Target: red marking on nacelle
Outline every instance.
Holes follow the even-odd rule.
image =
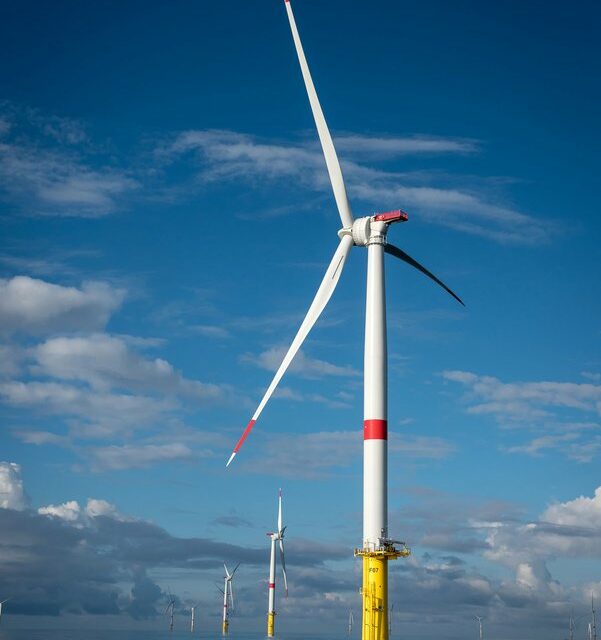
[[[374,216],[374,221],[379,221],[391,223],[396,222],[403,222],[407,221],[409,217],[407,213],[399,209],[399,210],[376,214]]]
[[[379,419],[369,419],[364,421],[364,440],[369,440],[373,439],[380,440],[387,440],[387,421]]]

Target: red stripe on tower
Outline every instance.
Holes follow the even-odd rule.
[[[379,419],[370,419],[368,420],[364,420],[364,440],[369,440],[373,439],[380,440],[387,440],[387,421]]]
[[[275,589],[275,583],[269,583],[269,589]]]

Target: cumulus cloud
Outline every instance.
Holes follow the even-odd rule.
[[[111,389],[128,389],[147,391],[152,390],[167,394],[181,394],[202,400],[219,399],[223,392],[217,385],[207,384],[185,378],[166,360],[158,358],[152,360],[144,358],[130,348],[126,340],[105,334],[95,334],[84,337],[67,337],[51,338],[31,350],[36,363],[34,373],[62,380],[85,381],[96,389],[105,391]]]
[[[5,509],[22,510],[28,508],[29,500],[24,490],[20,465],[12,462],[0,462],[0,508]]]
[[[106,283],[92,281],[83,283],[80,288],[64,286],[25,276],[16,276],[10,279],[0,279],[0,333],[26,332],[37,334],[55,331],[92,330],[104,327],[110,316],[121,304],[125,296],[125,290],[112,287]]]

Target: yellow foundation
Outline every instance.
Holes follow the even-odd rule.
[[[225,621],[223,621],[222,628],[222,635],[224,635],[224,636],[228,634],[228,628],[229,624],[227,620]]]
[[[362,630],[362,640],[388,640],[388,561],[407,556],[411,553],[407,547],[398,550],[389,545],[385,549],[372,552],[356,549],[355,554],[363,557],[363,582],[362,587],[363,607]]]
[[[275,613],[274,613],[269,612],[267,618],[267,636],[270,638],[274,637],[275,617]]]

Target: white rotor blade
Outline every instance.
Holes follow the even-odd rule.
[[[235,567],[233,571],[232,572],[231,577],[233,577],[236,571],[240,565],[240,561]]]
[[[229,584],[229,588],[230,606],[233,612],[234,610],[234,605],[233,588],[233,584],[230,580]]]
[[[282,568],[284,582],[285,590],[286,597],[288,597],[288,593],[287,576],[286,571],[285,560],[283,540],[279,539],[280,553]]]
[[[227,579],[228,577],[229,579],[230,575],[227,567],[225,563],[224,562],[224,566],[223,564],[225,571]]]
[[[348,199],[340,165],[332,139],[312,80],[294,17],[290,1],[286,0],[285,2],[293,38],[306,88],[323,151],[339,214],[344,228],[350,228],[353,223],[353,217]]]
[[[322,281],[315,297],[290,347],[258,407],[235,447],[226,465],[229,466],[249,434],[262,411],[307,336],[330,299],[339,280],[348,254],[353,244],[352,236],[344,235],[341,240]]]
[[[280,488],[279,493],[279,497],[278,518],[278,533],[281,534],[282,526],[282,493]]]

